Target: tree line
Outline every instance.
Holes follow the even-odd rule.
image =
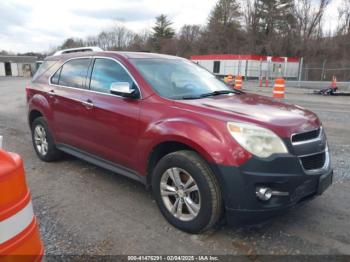
[[[163,53],[187,57],[200,54],[247,54],[252,53],[262,55],[305,57],[309,61],[350,61],[350,0],[344,0],[338,10],[338,16],[333,18],[337,21],[337,29],[330,32],[326,30],[325,12],[329,6],[331,0],[219,0],[209,14],[206,24],[202,25],[188,24],[183,25],[177,32],[173,27],[173,23],[164,13],[155,18],[155,24],[152,28],[136,33],[116,22],[114,26],[95,35],[84,39],[68,38],[57,49],[73,48],[83,46],[98,46],[105,50],[142,51]]]

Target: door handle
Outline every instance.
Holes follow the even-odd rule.
[[[85,108],[90,109],[92,109],[94,106],[93,102],[89,99],[87,101],[83,101],[81,102]]]

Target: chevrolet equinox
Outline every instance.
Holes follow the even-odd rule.
[[[236,221],[248,221],[252,218],[270,216],[298,205],[322,193],[332,182],[333,175],[325,132],[319,119],[315,114],[303,108],[266,97],[235,90],[204,69],[188,60],[177,57],[150,53],[98,51],[62,54],[47,57],[27,88],[28,118],[31,130],[34,149],[41,160],[48,162],[59,159],[64,152],[117,173],[139,181],[152,188],[154,196],[162,214],[172,225],[187,232],[198,233],[209,229],[223,217],[230,224]]]

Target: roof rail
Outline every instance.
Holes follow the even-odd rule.
[[[100,47],[94,46],[90,46],[92,47],[82,47],[66,49],[60,50],[55,52],[53,56],[57,56],[71,53],[82,52],[99,52],[103,51]]]

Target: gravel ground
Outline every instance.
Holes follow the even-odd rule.
[[[323,122],[329,140],[335,172],[335,183],[324,194],[313,201],[284,215],[273,219],[263,224],[249,227],[233,228],[222,226],[201,235],[191,235],[178,231],[167,223],[161,215],[150,193],[141,184],[89,164],[73,157],[67,157],[62,161],[50,164],[39,161],[32,148],[29,130],[26,119],[25,93],[24,88],[27,80],[20,78],[0,78],[0,134],[4,136],[4,146],[7,150],[19,153],[24,159],[28,182],[32,193],[35,210],[40,222],[40,229],[45,246],[47,255],[106,255],[129,254],[240,254],[250,258],[265,254],[350,254],[350,211],[349,207],[350,189],[349,161],[350,157],[350,98],[342,97],[326,97],[310,95],[308,90],[288,88],[286,101],[294,103],[312,110],[318,114]],[[249,91],[271,96],[271,89],[260,90],[252,86]]]

